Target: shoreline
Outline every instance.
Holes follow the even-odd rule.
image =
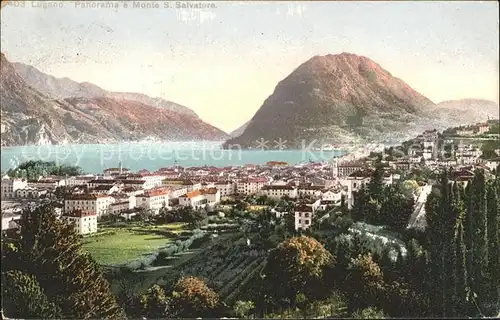
[[[128,144],[124,145],[94,145],[85,147],[81,145],[70,145],[61,147],[57,145],[41,146],[2,148],[1,163],[1,171],[3,172],[16,167],[22,163],[31,160],[38,160],[62,164],[78,166],[86,173],[99,173],[110,167],[115,167],[120,162],[126,167],[134,171],[145,169],[149,171],[159,168],[177,165],[184,167],[239,167],[251,164],[256,165],[264,165],[271,161],[286,162],[290,166],[312,162],[331,162],[333,158],[345,156],[350,151],[314,151],[292,150],[220,150],[216,146],[194,147],[190,146],[184,147],[178,144],[164,147],[160,144]]]

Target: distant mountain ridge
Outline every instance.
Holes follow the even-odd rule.
[[[261,148],[260,141],[268,141],[267,148],[280,147],[279,141],[287,141],[287,148],[301,148],[315,141],[322,143],[360,143],[372,141],[399,141],[409,138],[423,130],[435,128],[442,130],[454,124],[457,120],[469,122],[476,121],[477,117],[470,118],[469,114],[454,105],[444,109],[413,89],[401,79],[395,77],[369,58],[349,53],[342,53],[337,55],[315,56],[303,63],[284,79],[278,83],[272,95],[265,100],[241,135],[232,137],[224,145],[225,149],[234,146],[246,148]]]
[[[499,105],[493,101],[481,99],[476,99],[468,98],[470,99],[451,100],[443,101],[437,104],[438,108],[439,117],[445,121],[459,125],[464,125],[473,122],[478,122],[483,121],[488,118],[494,119],[498,119],[500,114]]]
[[[1,124],[1,146],[73,143],[113,143],[125,141],[155,140],[170,141],[207,140],[220,141],[225,139],[229,136],[222,131],[204,122],[196,116],[177,112],[164,108],[151,106],[137,101],[118,99],[106,96],[98,97],[74,97],[63,99],[54,99],[40,92],[26,83],[2,53],[1,57],[0,84]],[[93,92],[94,86],[83,85]]]
[[[16,62],[12,64],[14,68],[25,81],[30,86],[54,99],[62,99],[76,97],[92,98],[101,97],[108,97],[135,101],[156,107],[165,108],[172,111],[198,117],[194,111],[186,107],[159,97],[153,98],[141,93],[121,92],[113,92],[105,90],[94,84],[87,82],[77,82],[68,78],[58,78],[43,72],[32,66]]]

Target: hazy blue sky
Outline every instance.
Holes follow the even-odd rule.
[[[140,92],[165,98],[192,108],[206,121],[229,132],[251,118],[278,83],[298,66],[313,56],[349,52],[367,56],[435,102],[470,97],[490,99],[498,102],[499,70],[499,19],[497,2],[292,2],[271,3],[215,2],[216,8],[200,10],[176,9],[176,2],[169,2],[171,8],[164,8],[164,1],[158,2],[159,9],[134,9],[131,1],[125,9],[121,0],[118,9],[105,8],[95,9],[77,7],[74,2],[65,2],[62,8],[41,8],[39,2],[26,2],[24,7],[5,6],[1,12],[1,48],[9,60],[27,63],[56,76],[91,82],[109,90]]]

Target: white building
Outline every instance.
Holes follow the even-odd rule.
[[[136,203],[137,206],[150,210],[154,212],[154,214],[158,214],[161,208],[166,207],[164,208],[169,208],[169,195],[171,191],[170,188],[163,188],[159,189],[152,189],[145,192],[141,195],[137,196]]]
[[[500,164],[500,158],[496,159],[488,160],[485,164],[489,169],[490,170],[496,170],[497,168]]]
[[[481,123],[477,124],[477,126],[478,134],[482,134],[488,132],[489,130],[489,125],[486,123]]]
[[[300,196],[309,196],[315,198],[321,198],[321,196],[325,190],[325,186],[317,185],[299,185],[297,189],[299,197]]]
[[[420,155],[412,155],[414,156],[410,156],[409,160],[411,164],[420,163],[422,160],[422,156]]]
[[[120,214],[124,212],[128,211],[133,208],[136,207],[136,201],[137,199],[135,195],[120,194],[115,196],[114,197],[114,201],[109,207],[109,213],[112,214]]]
[[[313,213],[314,215],[313,208],[309,206],[303,206],[296,209],[294,213],[295,217],[295,228],[296,230],[301,229],[306,229],[310,227],[312,223]]]
[[[75,210],[81,210],[87,212],[95,213],[99,217],[105,215],[109,213],[109,205],[113,203],[115,199],[107,195],[97,194],[74,194],[66,197],[64,201],[64,212],[66,213],[71,212]]]
[[[123,182],[126,186],[130,184],[131,181],[134,181],[136,185],[140,185],[143,189],[151,189],[163,186],[165,178],[167,178],[163,175],[159,174],[136,174],[132,175],[129,175]],[[142,183],[138,182],[142,180]]]
[[[305,230],[311,226],[314,213],[320,208],[320,199],[305,203],[301,203],[296,205],[294,210],[295,222],[295,230],[301,229]]]
[[[174,179],[176,180],[170,179],[164,179],[163,182],[163,186],[172,188],[173,189],[182,187],[186,188],[188,192],[201,189],[201,183],[196,183],[192,181],[188,180],[182,180]]]
[[[58,187],[65,186],[66,184],[66,180],[62,178],[58,178],[54,179],[40,179],[37,181],[29,182],[28,185],[32,187],[39,188],[51,189],[55,189]]]
[[[64,213],[61,218],[65,220],[69,223],[73,224],[76,232],[81,235],[94,233],[97,232],[97,214],[93,212],[86,211],[80,210],[75,210]]]
[[[205,189],[201,190],[202,193],[207,201],[207,203],[209,206],[213,206],[220,202],[221,195],[220,191],[216,188],[207,188],[209,189]]]
[[[16,195],[16,191],[19,189],[23,189],[27,188],[28,184],[27,180],[25,179],[2,179],[1,182],[1,198],[4,199],[14,198]]]
[[[363,186],[367,186],[371,179],[371,172],[365,171],[358,171],[353,173],[349,176],[343,179],[339,180],[340,183],[344,188],[346,195],[347,193],[346,200],[349,208],[351,208],[354,202],[353,192],[358,192]]]
[[[16,196],[17,198],[30,199],[37,199],[41,197],[42,195],[46,195],[48,193],[47,189],[43,189],[31,187],[27,187],[25,188],[16,190]]]
[[[192,207],[195,209],[199,208],[203,208],[207,204],[207,200],[204,195],[199,191],[201,190],[196,190],[186,193],[186,194],[179,197],[179,205],[183,206]]]
[[[322,193],[321,198],[321,200],[330,201],[340,201],[342,194],[341,190],[335,190],[337,191],[331,190],[326,190]]]
[[[250,178],[238,181],[236,186],[238,194],[251,195],[259,192],[265,185],[269,183],[268,179],[264,177],[257,177],[255,178]]]
[[[270,198],[280,199],[281,198],[285,196],[287,196],[290,198],[297,198],[298,194],[297,188],[287,185],[266,185],[261,189],[261,193],[265,195]]]
[[[236,192],[236,183],[229,181],[222,181],[224,182],[219,181],[219,182],[214,183],[214,187],[218,189],[220,192],[220,196],[223,197],[229,196],[235,194]]]
[[[187,187],[183,186],[179,186],[175,187],[171,187],[170,199],[176,199],[183,195],[184,195],[189,192],[188,191]]]
[[[472,145],[466,145],[460,144],[457,149],[456,154],[457,165],[458,164],[466,165],[473,164],[474,164],[478,162],[482,153],[482,152],[479,147]]]
[[[15,214],[12,214],[8,216],[2,216],[1,229],[2,230],[14,229],[18,227],[17,221],[21,219],[21,214],[19,213]]]
[[[109,211],[109,213],[115,215],[120,214],[127,211],[131,208],[130,205],[130,201],[127,200],[129,199],[119,199],[121,200],[116,200],[114,203],[110,204]]]
[[[338,163],[337,162],[337,167],[338,177],[342,177],[349,176],[350,174],[363,168],[363,164],[361,162],[349,161],[343,161]]]
[[[424,160],[428,160],[433,159],[433,148],[429,146],[428,147],[424,147],[423,154],[423,158]],[[424,144],[426,143],[425,141]]]
[[[220,202],[221,195],[219,190],[215,188],[209,188],[207,189],[195,190],[187,193],[179,198],[179,205],[184,206],[189,206],[195,208],[201,208],[207,206],[205,205],[212,206]]]

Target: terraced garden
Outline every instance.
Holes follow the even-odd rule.
[[[247,246],[246,241],[242,233],[237,233],[232,235],[225,235],[225,239],[220,239],[216,244],[206,249],[203,253],[192,258],[186,263],[180,264],[173,268],[165,275],[159,279],[159,283],[163,285],[171,285],[181,276],[187,276],[191,275],[200,277],[206,280],[209,286],[218,292],[221,298],[227,303],[232,303],[237,299],[240,289],[251,279],[261,271],[265,264],[267,253],[259,252],[250,250]],[[209,261],[206,257],[210,257]]]

